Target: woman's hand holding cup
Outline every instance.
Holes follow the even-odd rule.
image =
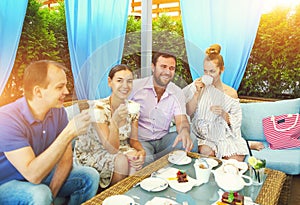
[[[128,114],[128,110],[126,105],[124,104],[120,104],[120,105],[115,111],[113,114],[112,119],[117,125],[118,127],[122,127],[120,126],[124,125],[124,121],[126,121]]]
[[[213,80],[213,78],[211,76],[207,75],[203,75],[202,77],[195,80],[195,82],[196,90],[199,91],[204,87],[212,84]]]

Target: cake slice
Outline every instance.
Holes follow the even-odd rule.
[[[235,205],[244,205],[244,196],[235,192],[234,193],[232,192],[228,193],[230,192],[224,192],[222,196],[222,202],[226,204]]]
[[[179,183],[188,182],[187,175],[185,171],[179,170],[177,173],[177,180]]]

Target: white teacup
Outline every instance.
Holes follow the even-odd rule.
[[[211,169],[204,164],[202,163],[194,163],[194,167],[196,175],[196,179],[204,183],[207,183],[209,180],[211,172]]]
[[[98,106],[97,108],[95,101],[93,100],[89,100],[87,101],[89,105],[89,109],[90,121],[93,122],[100,122],[100,111]]]
[[[100,122],[100,111],[99,109],[91,108],[89,109],[90,121],[93,122]]]
[[[136,103],[131,103],[127,102],[128,113],[129,112],[131,114],[135,114],[139,112],[140,108],[140,104]]]
[[[213,80],[213,78],[211,76],[207,75],[203,75],[201,79],[203,83],[207,86],[212,84]]]

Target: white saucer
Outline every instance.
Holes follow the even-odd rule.
[[[245,162],[240,162],[234,159],[229,159],[227,160],[223,160],[223,163],[221,167],[219,168],[222,168],[227,165],[230,164],[236,167],[238,170],[240,174],[244,174],[248,169],[248,164]]]
[[[175,201],[168,198],[162,197],[154,197],[153,199],[145,203],[147,204],[144,205],[158,205],[173,204],[179,204],[179,203]]]
[[[147,191],[154,192],[158,192],[163,190],[167,188],[169,184],[168,184],[167,180],[164,179],[159,177],[151,177],[147,178],[142,181],[141,180],[140,187],[143,189]]]
[[[202,159],[205,160],[211,169],[219,165],[219,162],[217,160],[210,158],[200,158],[200,159],[196,159],[196,163],[200,163],[199,164],[201,163],[201,159]]]
[[[181,151],[174,151],[173,153],[169,154],[168,161],[171,163],[178,165],[185,165],[191,163],[192,160],[191,157],[187,156],[186,153],[187,152]]]
[[[109,197],[108,197],[103,201],[102,205],[115,205],[119,204],[120,205],[135,204],[135,203],[134,199],[126,195],[114,195]]]

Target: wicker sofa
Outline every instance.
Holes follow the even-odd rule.
[[[261,141],[265,146],[264,150],[258,151],[252,150],[253,155],[258,158],[266,159],[267,167],[273,169],[281,171],[289,175],[296,175],[300,174],[300,148],[286,149],[276,150],[270,149],[263,132],[262,121],[263,118],[274,115],[289,114],[300,113],[300,98],[296,98],[298,99],[283,100],[272,102],[257,102],[241,103],[243,117],[241,131],[244,138],[249,141]]]
[[[252,154],[256,157],[266,159],[267,163],[267,167],[273,169],[278,170],[290,175],[296,175],[300,174],[300,148],[291,149],[275,150],[270,149],[263,132],[262,119],[267,116],[285,114],[300,113],[300,98],[296,98],[298,99],[284,100],[272,102],[266,102],[254,100],[242,100],[241,104],[243,116],[241,131],[244,138],[249,141],[261,141],[265,146],[264,150],[258,151],[252,150]],[[89,107],[86,100],[82,100],[65,103],[65,106],[70,120],[74,115],[78,114],[81,110],[86,109]]]

